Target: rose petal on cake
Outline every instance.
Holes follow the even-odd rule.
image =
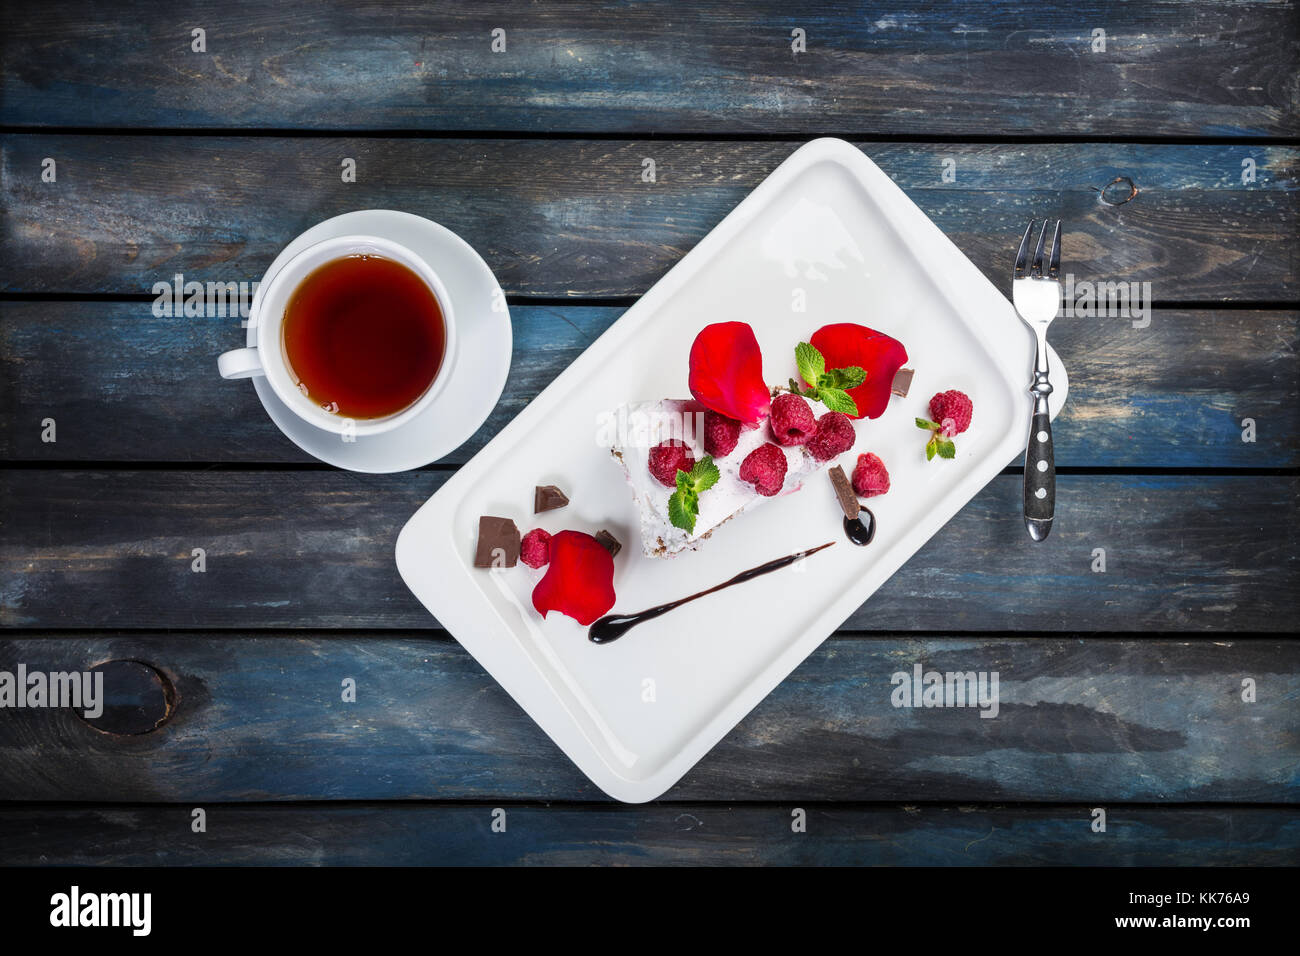
[[[757,423],[767,414],[770,406],[770,393],[763,379],[761,352],[752,328],[744,322],[723,322],[709,325],[702,329],[692,344],[689,357],[689,389],[695,399],[718,414],[750,424]]]
[[[593,536],[585,533],[565,530],[552,536],[550,542],[550,562],[544,575],[531,593],[534,608],[544,617],[553,610],[569,616],[586,627],[608,612],[616,602],[613,585],[614,561],[609,551]]]
[[[889,336],[864,326],[850,323],[839,323],[825,326],[815,332],[809,342],[823,354],[827,370],[857,366],[866,370],[867,376],[863,384],[847,391],[858,408],[859,415],[850,417],[875,419],[882,414],[889,402],[894,376],[908,359],[906,350],[901,343]]]

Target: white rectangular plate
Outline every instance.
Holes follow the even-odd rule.
[[[664,793],[1026,446],[1033,339],[1006,299],[876,165],[843,140],[823,139],[805,145],[790,157],[415,514],[397,539],[396,559],[406,584],[448,630],[603,791],[620,800],[641,803]],[[688,348],[703,325],[728,319],[751,323],[762,348],[768,384],[783,384],[794,372],[794,345],[828,322],[860,322],[903,342],[916,375],[908,398],[895,398],[879,420],[859,422],[857,446],[840,460],[850,473],[859,452],[874,451],[886,462],[892,490],[870,502],[879,524],[875,542],[863,549],[847,542],[830,482],[818,475],[803,489],[725,524],[699,550],[668,559],[642,556],[631,496],[620,469],[597,439],[598,415],[629,401],[688,396]],[[471,567],[480,515],[512,516],[521,529],[610,531],[625,545],[615,561],[616,610],[630,612],[690,594],[756,564],[829,541],[838,544],[792,569],[714,594],[635,628],[615,644],[594,645],[580,624],[555,612],[541,620],[529,596],[542,571]],[[958,438],[956,459],[925,461],[925,434],[913,425],[935,392],[952,388],[969,393],[976,409],[970,429]],[[569,507],[534,517],[533,486],[554,483],[570,495]],[[1053,355],[1054,407],[1065,401],[1065,373]],[[1016,239],[1008,234],[1008,271]]]

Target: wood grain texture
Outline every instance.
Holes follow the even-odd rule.
[[[824,643],[665,796],[671,800],[1215,802],[1300,803],[1300,642],[1291,640],[1187,641],[1146,637],[1107,640],[1029,636],[976,639],[844,636]],[[68,709],[11,709],[0,723],[0,800],[110,802],[440,799],[607,800],[458,644],[426,634],[396,637],[372,633],[222,635],[185,631],[167,635],[83,633],[16,638],[0,643],[0,670],[75,671],[103,660],[137,659],[160,671],[175,689],[176,712],[159,730],[133,737],[99,733]],[[963,708],[899,709],[891,705],[892,675],[920,662],[925,670],[998,672],[1000,709],[992,719]],[[356,680],[356,703],[340,702],[343,679]],[[1256,681],[1257,702],[1241,701],[1244,677]]]
[[[429,470],[380,477],[332,471],[104,471],[9,470],[0,472],[4,519],[0,531],[0,625],[34,627],[340,627],[427,628],[431,619],[401,582],[392,556],[397,532],[446,476]],[[998,476],[849,620],[848,627],[877,630],[1218,631],[1286,631],[1300,610],[1297,481],[1294,477],[1060,476],[1056,528],[1046,543],[1032,547],[1023,530],[1019,476]],[[1106,549],[1107,573],[1091,572],[1095,548]],[[206,573],[191,572],[193,548],[206,551]]]
[[[1300,858],[1300,815],[1288,809],[1110,807],[1106,834],[1091,833],[1091,808],[806,806],[807,832],[791,833],[793,804],[727,806],[682,804],[641,807],[543,807],[505,804],[506,833],[491,832],[494,806],[207,806],[207,833],[191,833],[189,807],[0,809],[0,864],[24,866],[76,865],[213,866],[437,865],[612,866],[691,865],[888,866],[1294,866]]]
[[[842,130],[895,134],[1294,135],[1298,128],[1294,2],[1116,4],[1091,0],[1064,6],[1013,2],[903,0],[868,10],[848,1],[796,6],[774,0],[741,4],[710,0],[669,7],[657,3],[437,4],[411,3],[195,2],[178,11],[156,0],[105,5],[84,1],[48,6],[6,4],[0,27],[0,99],[5,123],[30,125],[645,132],[807,133]],[[206,53],[191,50],[191,28],[206,29]],[[791,50],[794,27],[806,31],[806,53]],[[506,50],[491,52],[493,28],[506,30]],[[1095,29],[1105,30],[1105,51],[1092,49]]]
[[[7,253],[0,265],[0,291],[52,293],[146,293],[178,272],[195,281],[255,281],[290,239],[329,216],[361,208],[398,208],[438,220],[479,250],[508,294],[540,296],[632,296],[644,292],[798,146],[790,143],[635,142],[35,135],[0,136]],[[1151,295],[1163,305],[1228,300],[1290,303],[1298,290],[1295,236],[1300,223],[1296,149],[1281,146],[1072,144],[992,145],[883,143],[863,147],[997,286],[1005,288],[1020,234],[1031,216],[1056,215],[1065,220],[1063,269],[1080,281],[1151,282]],[[1110,206],[1100,191],[1117,176],[1129,176],[1139,192],[1133,200]],[[340,182],[341,158],[357,161],[357,183]],[[57,159],[57,182],[40,181],[44,157]],[[657,182],[641,182],[643,157],[657,161]],[[1242,184],[1243,159],[1257,162],[1257,181]],[[945,158],[955,162],[956,181],[941,182]]]
[[[249,382],[220,382],[215,371],[215,355],[244,341],[236,319],[155,317],[148,302],[0,302],[0,458],[39,463],[114,461],[279,463],[314,461],[282,435],[264,412]],[[1071,376],[1070,400],[1054,430],[1058,467],[1294,467],[1300,463],[1299,312],[1160,310],[1143,330],[1122,319],[1068,318],[1054,324],[1051,338]],[[621,314],[622,308],[567,306],[516,306],[511,310],[515,341],[511,373],[503,396],[482,429],[441,463],[462,464],[513,418]],[[1243,443],[1241,421],[1255,419],[1256,441]],[[57,442],[42,441],[44,419],[55,419]]]

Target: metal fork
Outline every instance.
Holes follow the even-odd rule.
[[[1024,519],[1030,537],[1036,541],[1043,541],[1049,534],[1054,516],[1055,490],[1054,460],[1048,398],[1054,388],[1050,384],[1046,332],[1061,307],[1062,291],[1058,278],[1060,261],[1061,221],[1056,222],[1047,271],[1042,270],[1048,221],[1044,220],[1031,261],[1029,257],[1030,241],[1037,220],[1031,220],[1025,231],[1016,259],[1013,278],[1013,302],[1021,318],[1034,331],[1037,341],[1034,378],[1028,392],[1035,398],[1024,467]]]

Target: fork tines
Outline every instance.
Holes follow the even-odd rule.
[[[1014,277],[1019,278],[1031,277],[1044,278],[1043,267],[1043,257],[1049,220],[1043,220],[1031,264],[1028,257],[1030,239],[1037,221],[1031,219],[1026,229],[1016,257]],[[1055,279],[1059,272],[1061,237],[1061,220],[1056,220],[1048,266],[1047,277]]]

